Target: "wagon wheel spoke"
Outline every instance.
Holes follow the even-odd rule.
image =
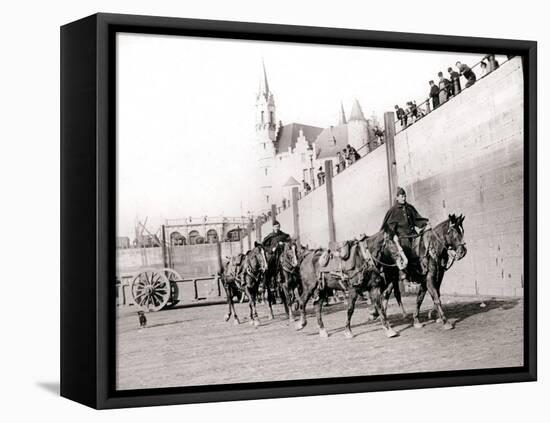
[[[170,283],[165,274],[161,271],[152,269],[148,270],[145,270],[134,277],[132,284],[131,291],[135,302],[138,306],[147,311],[157,311],[165,307],[170,299]]]

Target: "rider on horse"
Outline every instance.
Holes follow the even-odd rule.
[[[273,254],[276,250],[280,242],[281,243],[290,241],[290,236],[282,231],[280,229],[280,223],[276,219],[273,223],[273,229],[271,233],[266,236],[262,242],[263,247],[270,256],[273,256]]]
[[[268,265],[268,270],[266,273],[272,277],[275,276],[277,268],[277,253],[278,246],[282,243],[291,241],[291,237],[286,233],[280,230],[280,223],[274,219],[272,228],[272,232],[266,236],[262,242],[262,246],[263,246],[266,253]]]
[[[406,193],[403,188],[398,187],[396,195],[396,203],[389,209],[384,218],[382,228],[386,225],[395,229],[397,235],[400,243],[410,261],[412,261],[411,265],[417,268],[419,253],[414,248],[414,239],[418,237],[421,231],[429,230],[431,227],[427,218],[422,217],[414,207],[406,201]]]

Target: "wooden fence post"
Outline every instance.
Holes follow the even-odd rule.
[[[331,160],[327,160],[329,161],[325,161],[325,171],[326,183],[325,181],[326,188],[327,204],[328,226],[329,244],[329,248],[333,248],[333,246],[336,241],[335,225],[334,216],[334,207],[333,184],[333,165]]]
[[[276,204],[272,204],[271,206],[272,222],[273,224],[276,220],[277,212],[277,208]]]
[[[389,202],[390,208],[393,204],[397,187],[397,171],[395,153],[395,146],[394,142],[395,134],[395,129],[394,112],[384,112],[384,119],[385,132],[386,150],[387,166],[388,178]]]
[[[248,245],[248,249],[251,250],[252,248],[252,244],[251,240],[252,234],[252,222],[250,219],[247,224],[247,231]]]
[[[299,245],[301,245],[300,240],[299,212],[298,200],[299,194],[299,187],[292,187],[291,196],[291,203],[293,218],[294,233],[293,235]]]

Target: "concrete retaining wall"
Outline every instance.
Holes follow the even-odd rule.
[[[516,57],[415,124],[397,134],[395,140],[397,184],[406,188],[410,202],[435,225],[452,213],[465,214],[465,237],[468,249],[468,255],[448,273],[442,288],[443,293],[497,295],[523,295],[523,136],[523,72],[520,58]],[[378,231],[384,215],[389,207],[389,197],[386,151],[385,144],[333,178],[334,204],[334,222],[337,242],[355,237],[362,233],[372,234]],[[322,186],[300,200],[298,206],[301,242],[312,247],[328,245],[328,223],[326,189]],[[292,233],[293,228],[290,209],[279,217],[285,231]],[[263,237],[272,228],[269,222],[262,230]]]

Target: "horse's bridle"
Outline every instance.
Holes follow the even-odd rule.
[[[434,237],[442,244],[444,249],[446,249],[448,254],[451,258],[450,264],[445,265],[445,271],[449,270],[455,262],[456,258],[456,249],[459,247],[465,247],[466,243],[462,242],[455,246],[447,241],[447,235],[449,235],[451,231],[451,225],[450,223],[445,235],[445,239],[442,239],[433,228],[429,227],[431,228],[427,231],[431,231],[433,237]],[[435,253],[432,249],[430,245],[428,245],[426,254],[430,254],[435,261],[437,258]],[[432,242],[432,236],[429,241]],[[454,254],[450,254],[451,251]]]

